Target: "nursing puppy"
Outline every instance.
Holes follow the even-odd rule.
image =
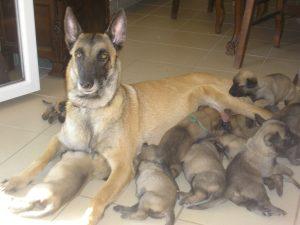
[[[257,76],[253,73],[249,71],[240,71],[233,79],[233,84],[228,92],[233,96],[238,97],[249,96],[254,102],[258,100],[262,99],[266,100],[265,106],[271,109],[279,103],[283,101],[287,104],[289,104],[299,100],[299,92],[297,92],[295,84],[298,82],[298,74],[295,78],[293,83],[288,76],[279,73],[266,75],[261,77]]]
[[[247,139],[244,138],[233,134],[225,134],[218,137],[217,136],[217,140],[221,145],[223,149],[224,154],[228,160],[229,161],[231,161],[237,154],[246,149],[246,145]]]
[[[294,134],[300,136],[300,103],[295,103],[287,106],[283,109],[274,114],[273,118],[284,122]],[[285,151],[280,152],[280,156],[283,157],[288,158],[291,164],[296,165],[300,165],[300,143],[298,143],[298,144],[292,147]]]
[[[286,124],[280,121],[271,119],[263,123],[261,127],[253,137],[248,140],[246,145],[247,149],[236,156],[228,167],[226,172],[227,188],[225,193],[225,197],[237,205],[245,207],[251,211],[257,211],[266,216],[279,215],[286,215],[285,211],[272,205],[264,187],[264,178],[268,178],[272,179],[275,175],[284,176],[297,183],[292,177],[293,173],[290,169],[276,162],[276,158],[280,152],[296,144],[298,137],[291,133]],[[258,121],[262,121],[262,119],[258,117]]]
[[[139,200],[138,203],[130,207],[118,205],[114,207],[114,210],[122,214],[122,218],[126,218],[140,220],[144,220],[149,216],[153,218],[159,218],[166,217],[167,221],[166,225],[173,225],[175,220],[174,209],[176,203],[178,187],[163,160],[157,153],[157,146],[153,145],[144,144],[141,152],[138,156],[139,165],[137,166],[136,189],[137,187],[136,194]]]
[[[230,133],[231,133],[239,137],[247,139],[251,137],[256,133],[259,128],[255,122],[255,121],[240,114],[230,115]]]
[[[63,205],[75,196],[78,192],[88,180],[94,171],[93,166],[92,157],[86,153],[82,152],[75,152],[69,151],[64,154],[59,162],[51,169],[42,182],[33,186],[24,198],[14,198],[10,208],[13,212],[25,217],[40,217],[48,215],[58,210]]]
[[[205,140],[200,142],[193,145],[189,150],[183,159],[183,168],[184,174],[188,182],[190,183],[191,189],[189,193],[182,193],[183,197],[179,203],[188,207],[188,208],[197,209],[197,205],[204,201],[205,201],[206,205],[213,204],[222,196],[226,186],[225,174],[225,170],[222,165],[222,161],[223,153],[219,152],[213,143],[208,140]]]
[[[197,111],[192,113],[179,122],[177,125],[169,129],[163,136],[158,146],[158,151],[161,156],[165,161],[166,165],[170,168],[171,172],[174,177],[178,176],[181,171],[181,164],[182,160],[186,154],[192,144],[194,144],[197,140],[205,138],[211,135],[221,134],[224,130],[223,128],[223,124],[220,113],[216,110],[212,108],[204,106],[205,107],[200,107]]]

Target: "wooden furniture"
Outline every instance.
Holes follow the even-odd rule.
[[[64,40],[63,23],[65,10],[67,6],[71,6],[82,27],[85,32],[103,32],[106,28],[108,24],[110,16],[109,4],[109,0],[34,0],[34,7],[38,53],[39,57],[51,60],[53,66],[50,74],[53,75],[63,76],[65,67],[69,57],[69,54],[66,48]],[[16,20],[14,0],[0,0],[0,34],[1,52],[6,59],[10,66],[13,66],[13,53],[18,53],[18,39],[16,25]]]
[[[284,12],[285,0],[276,0],[276,11],[269,14],[263,16],[257,20],[253,22],[253,17],[255,6],[259,4],[268,2],[270,0],[246,0],[245,10],[243,12],[244,4],[243,0],[235,0],[235,27],[233,36],[231,40],[227,43],[226,50],[226,54],[235,54],[234,65],[235,68],[241,68],[244,58],[248,40],[249,39],[250,29],[251,25],[254,25],[273,17],[275,17],[275,27],[276,29],[274,37],[274,46],[279,48],[284,24]]]
[[[215,33],[221,33],[222,26],[224,21],[225,12],[224,7],[224,0],[207,0],[209,1],[208,4],[207,12],[210,13],[213,11],[213,7],[215,6],[216,14],[215,29]],[[177,19],[179,9],[180,1],[181,0],[173,0],[172,5],[171,14],[171,18],[173,19]]]

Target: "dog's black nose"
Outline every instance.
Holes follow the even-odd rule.
[[[92,81],[80,81],[80,86],[85,89],[89,89],[93,87],[94,83],[94,81],[90,80]]]

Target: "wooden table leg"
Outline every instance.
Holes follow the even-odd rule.
[[[208,0],[208,4],[207,11],[208,13],[212,13],[213,11],[214,6],[215,2],[215,0]]]
[[[215,29],[215,33],[221,33],[222,26],[224,21],[225,12],[224,7],[224,0],[215,0],[216,14]]]
[[[236,50],[239,38],[239,36],[241,29],[241,24],[244,8],[244,0],[235,0],[234,21],[234,32],[233,36],[226,46],[226,54],[230,55],[234,55]]]
[[[276,10],[280,11],[280,13],[275,16],[275,31],[274,42],[274,46],[279,48],[280,47],[280,43],[282,35],[284,24],[284,0],[277,0],[276,3]]]
[[[255,1],[257,0],[247,0],[244,14],[242,22],[240,35],[239,39],[236,53],[234,63],[234,67],[236,68],[240,68],[243,62],[249,36],[252,19],[254,11]]]
[[[173,0],[172,4],[171,17],[173,19],[177,19],[179,8],[180,0]]]

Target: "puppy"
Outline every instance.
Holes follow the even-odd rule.
[[[282,121],[287,124],[287,125],[292,132],[297,135],[300,136],[300,103],[296,103],[286,106],[285,108],[274,114],[273,118]],[[296,165],[300,165],[300,143],[285,151],[280,152],[280,156],[283,157],[287,158],[290,162],[291,164]]]
[[[186,153],[190,147],[196,140],[205,138],[210,135],[214,135],[221,134],[224,130],[224,123],[219,112],[212,108],[204,106],[199,108],[196,112],[192,113],[179,122],[177,125],[169,129],[163,136],[158,146],[159,151],[158,152],[164,155],[160,156],[165,160],[166,164],[170,169],[174,177],[178,176],[182,169],[181,166],[181,162]]]
[[[272,119],[263,123],[261,127],[253,137],[248,140],[246,145],[247,149],[236,156],[229,165],[226,172],[227,188],[225,193],[225,197],[237,205],[245,207],[249,210],[259,212],[266,216],[279,215],[286,215],[285,211],[272,205],[267,194],[263,183],[265,178],[273,179],[273,176],[286,176],[295,183],[297,183],[292,177],[293,173],[290,169],[276,162],[276,158],[280,152],[296,144],[298,138],[289,130],[287,125],[280,121]],[[257,116],[257,121],[263,122],[263,119]]]
[[[222,153],[218,152],[218,151],[214,144],[208,140],[205,140],[200,142],[193,145],[189,150],[183,159],[183,170],[185,177],[190,184],[192,190],[188,193],[182,193],[183,197],[179,203],[188,207],[188,208],[197,209],[197,205],[204,201],[205,201],[207,205],[211,204],[215,204],[214,202],[222,196],[226,186],[225,175],[225,170],[222,165]]]
[[[230,115],[230,133],[239,137],[247,139],[251,137],[256,133],[259,128],[255,122],[255,121],[240,114]]]
[[[157,145],[152,145],[144,144],[140,153],[137,158],[138,163],[137,167],[136,188],[136,194],[139,200],[138,203],[130,207],[118,205],[114,207],[114,210],[121,213],[123,218],[127,218],[140,220],[144,220],[149,216],[155,218],[167,217],[167,221],[166,225],[173,225],[175,220],[174,209],[176,203],[178,187],[163,160],[157,153]]]
[[[244,138],[233,134],[225,134],[218,137],[217,140],[221,145],[223,149],[224,154],[227,158],[229,162],[232,161],[232,160],[237,154],[246,149],[246,145],[247,139]]]
[[[89,154],[82,152],[78,152],[68,151],[62,155],[61,160],[51,169],[42,182],[33,186],[24,198],[13,198],[11,207],[10,208],[13,212],[25,217],[42,217],[50,214],[56,211],[64,204],[74,197],[87,181],[93,172],[93,165],[92,158]]]
[[[233,79],[233,84],[228,92],[233,96],[238,97],[249,96],[254,102],[263,98],[267,102],[262,106],[268,108],[273,111],[274,106],[283,101],[287,104],[297,101],[299,97],[299,93],[297,92],[295,83],[297,83],[298,76],[297,74],[295,78],[293,83],[288,76],[279,73],[266,75],[261,77],[257,76],[253,73],[249,71],[240,71]]]

